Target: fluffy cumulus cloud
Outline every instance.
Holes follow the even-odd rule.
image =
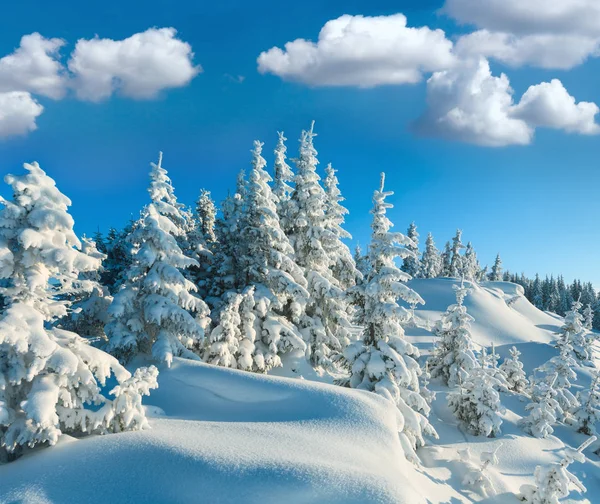
[[[406,17],[400,13],[396,15],[373,17],[344,15],[325,24],[321,30],[317,42],[301,39],[286,43],[284,49],[274,47],[260,54],[258,58],[258,68],[261,73],[272,73],[284,79],[315,86],[347,86],[370,87],[389,84],[409,84],[421,81],[423,73],[447,68],[453,64],[452,44],[441,30],[433,30],[427,27],[414,28],[408,27]]]
[[[513,91],[505,74],[498,77],[492,75],[488,61],[483,59],[464,62],[451,70],[434,73],[427,83],[427,110],[416,124],[417,129],[421,134],[444,137],[448,139],[488,146],[501,146],[515,144],[524,145],[532,142],[533,130],[524,120],[512,117],[511,112],[513,105]]]
[[[64,44],[63,40],[55,38],[49,39],[45,38],[38,33],[33,33],[22,37],[19,47],[11,54],[0,58],[0,92],[25,91],[56,99],[62,98],[65,94],[67,81],[64,72],[64,68],[58,59],[59,55],[59,50]]]
[[[557,129],[575,133],[590,134],[600,134],[600,128],[595,122],[595,117],[599,110],[595,104],[584,102],[576,103],[559,80],[530,87],[516,105],[507,75],[493,76],[486,58],[467,60],[450,70],[434,73],[427,83],[427,110],[414,126],[419,133],[486,146],[497,147],[509,145],[525,145],[531,143],[536,128],[541,127]]]
[[[43,112],[43,108],[40,104],[36,102],[28,92],[20,91],[0,92],[0,137],[6,137],[25,134],[36,129],[36,118]]]
[[[525,93],[518,104],[513,110],[513,116],[521,119],[533,126],[545,127],[564,130],[568,132],[591,135],[600,133],[600,127],[594,120],[600,109],[595,103],[585,102],[576,103],[575,98],[570,95],[559,79],[554,79],[550,82],[531,86]]]
[[[154,28],[122,40],[103,39],[79,40],[76,45],[68,64],[69,70],[72,74],[72,85],[80,99],[98,101],[108,98],[117,91],[124,96],[141,99],[154,98],[161,90],[186,86],[201,70],[200,66],[195,66],[193,62],[193,53],[190,45],[176,37],[176,30],[172,28]]]
[[[513,66],[531,65],[546,68],[569,69],[581,64],[588,58],[600,55],[600,2],[595,0],[447,0],[443,11],[459,22],[477,26],[479,30],[461,37],[457,43],[457,53],[463,55],[479,55],[493,58]]]
[[[32,97],[38,95],[58,100],[64,97],[72,88],[79,99],[100,101],[109,97],[116,92],[128,97],[141,99],[154,98],[163,90],[187,85],[202,69],[193,63],[193,53],[190,45],[176,37],[176,30],[172,28],[154,28],[119,41],[97,38],[78,41],[66,68],[61,61],[60,50],[66,42],[57,38],[45,38],[37,32],[23,36],[18,47],[12,53],[0,58],[0,138],[27,133],[36,129],[36,119],[45,109]]]

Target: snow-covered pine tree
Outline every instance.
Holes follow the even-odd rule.
[[[410,239],[412,243],[410,243],[405,247],[414,254],[403,259],[401,270],[409,274],[412,278],[416,278],[419,274],[421,267],[419,256],[419,235],[416,224],[413,221],[408,228],[406,236]]]
[[[290,185],[294,179],[294,174],[291,168],[286,161],[286,156],[287,148],[285,144],[287,139],[282,132],[278,132],[278,141],[274,153],[274,172],[273,193],[277,200],[276,205],[281,227],[286,233],[289,233],[290,226],[289,222],[290,202],[291,195],[294,188]]]
[[[461,276],[465,279],[471,281],[477,281],[481,270],[478,259],[471,242],[468,242],[465,253],[464,257],[462,259],[462,272]]]
[[[412,253],[405,248],[410,242],[404,235],[390,231],[392,225],[385,212],[393,206],[384,200],[394,193],[384,190],[384,174],[381,174],[380,189],[374,192],[372,215],[372,238],[368,255],[370,263],[368,274],[359,287],[362,297],[362,308],[359,312],[359,323],[364,329],[360,340],[348,346],[344,353],[344,361],[350,373],[348,380],[341,380],[340,384],[377,393],[393,401],[398,407],[404,418],[404,426],[400,434],[406,456],[416,461],[414,449],[423,443],[422,434],[436,435],[426,419],[429,413],[429,404],[420,394],[419,383],[420,368],[417,359],[419,355],[418,349],[404,339],[403,323],[409,320],[409,312],[398,304],[399,299],[409,303],[424,303],[421,297],[404,283],[410,277],[396,266],[394,258],[402,258]]]
[[[240,306],[243,300],[243,296],[234,292],[230,292],[225,296],[224,303],[219,311],[218,318],[215,326],[210,333],[206,340],[207,346],[204,352],[203,357],[204,361],[215,365],[237,369],[237,359],[239,352],[239,346],[242,334],[241,331],[242,320],[240,314]]]
[[[563,341],[559,348],[560,352],[559,355],[553,357],[542,365],[534,370],[534,377],[531,381],[533,383],[542,380],[548,383],[553,383],[552,387],[556,392],[556,399],[562,411],[558,413],[563,420],[570,418],[571,414],[579,405],[577,399],[570,390],[572,381],[576,380],[577,376],[574,370],[576,363],[574,359],[571,355],[572,351],[571,346],[567,343]],[[542,375],[537,380],[536,375]]]
[[[305,274],[309,299],[304,316],[301,321],[303,333],[308,344],[308,356],[312,365],[317,369],[330,370],[340,356],[344,346],[350,341],[354,327],[348,309],[348,304],[341,281],[333,275],[334,266],[337,270],[345,247],[338,235],[339,226],[336,226],[326,213],[328,197],[320,182],[320,178],[316,171],[318,161],[314,141],[313,123],[310,130],[302,132],[299,156],[295,161],[296,165],[295,187],[290,199],[289,226],[289,236],[295,252],[295,259]],[[351,276],[357,277],[359,271],[351,272],[344,282],[351,282]],[[351,260],[349,250],[346,259]]]
[[[519,499],[528,504],[558,504],[560,500],[569,496],[571,485],[574,485],[580,493],[585,493],[587,490],[581,481],[572,473],[568,470],[568,466],[575,461],[585,463],[585,457],[582,452],[597,438],[593,437],[586,441],[575,450],[568,448],[565,456],[560,463],[553,464],[548,467],[537,466],[535,470],[535,485],[523,485],[520,490]]]
[[[497,255],[489,277],[490,282],[491,281],[502,281],[503,277],[502,263],[499,252]]]
[[[196,203],[196,213],[200,226],[201,232],[209,247],[216,242],[215,226],[217,210],[211,196],[211,192],[205,189],[201,189],[199,198]]]
[[[463,302],[469,290],[462,281],[460,286],[454,285],[457,302],[449,307],[435,325],[434,332],[439,339],[429,359],[429,367],[432,377],[441,377],[445,384],[452,386],[462,383],[475,368],[480,367],[473,351],[473,344],[470,333],[470,324],[474,319],[468,314]]]
[[[446,242],[445,248],[441,255],[441,271],[440,276],[445,277],[451,277],[451,270],[452,250],[450,242]]]
[[[596,426],[600,421],[600,373],[594,370],[591,383],[589,388],[578,392],[577,396],[580,406],[574,411],[573,415],[574,421],[578,431],[587,435],[597,435]]]
[[[80,272],[78,282],[78,292],[76,296],[70,296],[72,303],[69,315],[59,321],[60,326],[64,329],[74,332],[84,337],[105,340],[104,327],[108,321],[107,311],[112,301],[112,297],[109,293],[108,288],[101,284],[100,279],[102,268],[102,261],[106,258],[106,254],[99,252],[94,241],[84,236],[81,240],[81,252],[98,261],[99,268],[90,271]]]
[[[241,224],[240,237],[239,275],[243,288],[254,287],[253,300],[253,313],[257,336],[255,344],[254,361],[254,370],[265,372],[274,367],[281,366],[281,356],[285,353],[294,350],[305,350],[306,346],[298,327],[301,318],[304,314],[308,295],[302,270],[293,258],[293,249],[281,227],[274,198],[269,183],[272,179],[265,170],[266,162],[262,156],[262,143],[255,140],[252,163],[243,213],[239,220]]]
[[[499,433],[502,422],[500,415],[505,410],[500,401],[500,397],[497,389],[502,388],[502,383],[492,376],[489,371],[480,367],[476,367],[470,370],[466,377],[457,388],[448,394],[448,405],[461,424],[470,433],[477,436],[495,437]]]
[[[571,309],[565,314],[565,322],[561,329],[562,334],[560,342],[565,342],[571,346],[576,357],[579,362],[585,364],[593,366],[591,361],[592,355],[592,340],[590,335],[584,325],[584,317],[581,313],[582,306],[581,301],[577,300],[572,303]]]
[[[154,358],[170,366],[174,356],[181,356],[197,360],[206,329],[210,323],[208,307],[203,300],[194,294],[198,288],[181,273],[187,269],[198,264],[196,260],[183,254],[176,239],[186,234],[183,228],[185,221],[166,171],[161,165],[162,154],[157,165],[152,163],[149,192],[152,201],[144,210],[141,218],[129,239],[136,245],[133,262],[127,273],[127,282],[116,295],[109,311],[111,318],[105,329],[109,340],[106,348],[125,363],[136,353],[152,353]]]
[[[132,244],[126,239],[133,230],[135,223],[132,219],[124,229],[120,231],[114,228],[110,228],[105,242],[106,254],[107,256],[103,263],[103,269],[101,273],[101,283],[106,286],[112,295],[120,289],[123,278],[124,271],[126,271],[131,263],[132,259]]]
[[[362,274],[358,269],[349,247],[341,240],[353,238],[343,227],[345,217],[349,212],[342,204],[344,199],[338,186],[339,182],[335,171],[330,163],[326,168],[326,177],[324,181],[324,186],[326,195],[325,214],[325,227],[333,233],[337,239],[324,241],[324,246],[330,257],[330,267],[332,274],[339,284],[339,286],[342,290],[346,290],[354,286],[357,280],[361,278]]]
[[[442,266],[440,254],[436,246],[432,234],[428,233],[425,250],[422,255],[420,276],[424,278],[436,278],[441,274]]]
[[[457,229],[455,237],[452,240],[452,244],[450,257],[449,272],[449,276],[455,278],[460,278],[462,274],[463,266],[463,257],[460,253],[460,250],[465,248],[461,241],[462,235],[462,230]]]
[[[586,330],[591,331],[592,331],[593,328],[594,312],[592,305],[593,304],[587,304],[585,308],[583,313],[584,317],[584,326]]]
[[[51,326],[55,321],[65,315],[70,305],[69,294],[79,288],[80,274],[99,270],[100,258],[80,252],[80,243],[73,230],[74,221],[68,211],[71,201],[59,191],[54,182],[36,163],[23,165],[28,172],[23,176],[6,175],[5,180],[13,189],[12,202],[1,198],[0,202],[4,207],[0,212],[0,277],[3,281],[0,291],[5,301],[5,307],[0,316],[0,449],[15,457],[27,446],[54,444],[62,433],[100,433],[143,428],[147,425],[141,403],[141,395],[156,387],[157,371],[155,367],[138,370],[134,384],[130,373],[111,356],[91,346],[77,334]],[[122,392],[118,386],[107,394],[100,389],[111,375],[115,376],[121,387],[127,387],[130,401],[121,401]]]
[[[557,395],[557,391],[554,387],[557,377],[556,373],[547,381],[542,380],[537,382],[532,380],[531,396],[532,401],[526,406],[526,410],[529,411],[529,415],[521,420],[520,423],[524,431],[538,438],[545,438],[553,433],[553,425],[556,424],[558,416],[564,413],[556,399]]]
[[[521,394],[526,392],[529,386],[529,382],[523,368],[523,364],[519,359],[520,353],[514,345],[510,350],[510,357],[505,359],[499,368],[504,374],[510,390]]]
[[[493,452],[485,451],[480,454],[480,465],[476,465],[471,461],[469,448],[459,452],[463,461],[469,466],[469,471],[463,479],[463,485],[468,485],[477,489],[486,497],[495,493],[495,489],[493,485],[492,481],[487,472],[488,467],[498,465],[499,461],[497,455],[497,451],[503,445],[499,443]]]

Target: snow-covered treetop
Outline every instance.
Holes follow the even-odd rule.
[[[0,197],[0,203],[5,206],[0,212],[0,278],[8,280],[0,291],[10,304],[18,301],[30,304],[45,315],[47,320],[66,315],[65,303],[51,298],[70,292],[78,278],[79,272],[99,270],[102,259],[80,252],[81,244],[73,230],[74,221],[67,211],[72,201],[60,192],[51,178],[35,162],[23,166],[28,172],[23,176],[7,175],[4,180],[13,188],[13,202]]]
[[[349,232],[342,228],[345,218],[349,211],[341,204],[345,199],[341,194],[338,186],[339,182],[336,173],[337,171],[332,166],[330,162],[325,169],[326,177],[324,181],[324,185],[327,196],[326,207],[326,212],[328,220],[334,226],[332,229],[339,238],[344,238],[348,239],[353,238]]]
[[[381,173],[379,190],[375,191],[373,197],[373,208],[370,212],[373,216],[372,227],[372,238],[368,253],[370,264],[370,269],[368,278],[369,282],[377,275],[378,283],[387,285],[396,296],[402,299],[409,304],[425,304],[421,296],[402,282],[410,280],[411,276],[399,269],[394,262],[396,257],[404,258],[413,254],[405,246],[414,243],[400,232],[389,232],[393,225],[386,215],[388,209],[393,208],[392,204],[385,201],[387,197],[393,195],[393,191],[384,191],[385,174]]]
[[[207,242],[212,243],[216,242],[215,227],[216,215],[217,211],[214,202],[211,197],[211,192],[205,189],[202,189],[196,204],[196,211],[203,237]]]
[[[164,215],[168,215],[173,219],[177,220],[182,219],[181,212],[183,205],[177,202],[171,180],[167,174],[167,170],[162,167],[163,152],[159,152],[158,164],[151,163],[151,171],[150,176],[151,182],[148,191],[152,201],[155,205],[160,213]]]
[[[277,197],[280,202],[286,201],[289,199],[293,189],[289,184],[293,180],[294,176],[291,168],[286,161],[287,157],[286,156],[287,148],[285,144],[286,138],[283,132],[278,132],[278,141],[274,152],[275,156],[274,163],[274,181],[273,194]]]

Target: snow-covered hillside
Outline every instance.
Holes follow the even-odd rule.
[[[497,493],[484,502],[518,503],[514,495],[524,483],[532,483],[535,466],[559,461],[564,452],[563,442],[575,447],[588,437],[567,426],[558,426],[554,435],[544,440],[526,436],[516,422],[524,415],[525,402],[517,395],[500,394],[505,407],[501,436],[493,439],[463,434],[446,403],[447,388],[433,382],[430,387],[438,392],[430,419],[441,438],[418,451],[423,466],[414,466],[405,459],[397,434],[398,411],[392,403],[374,394],[311,381],[310,367],[289,361],[283,373],[294,378],[257,375],[175,358],[171,369],[161,368],[159,387],[145,400],[152,430],[76,439],[65,436],[52,449],[40,449],[0,469],[0,503],[126,503],[130,502],[227,503],[456,503],[482,500],[486,497],[462,484],[469,467],[464,450],[468,447],[473,461],[478,464],[480,452],[496,451],[500,464],[487,470]],[[521,294],[519,286],[501,282],[492,282],[473,287],[464,304],[475,319],[472,333],[477,344],[489,346],[493,343],[503,357],[514,343],[521,352],[527,374],[557,351],[550,344],[563,320],[535,309]],[[427,303],[415,313],[420,321],[433,323],[454,299],[451,279],[413,280],[410,284]],[[589,489],[584,498],[572,493],[573,502],[592,502],[600,493],[600,459],[588,449],[586,464],[574,463],[570,468]],[[426,328],[409,328],[406,336],[426,354],[435,338]],[[589,385],[589,370],[579,367],[576,388]]]

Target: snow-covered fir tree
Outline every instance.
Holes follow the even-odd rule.
[[[462,270],[461,276],[465,279],[471,281],[477,281],[479,277],[481,269],[477,257],[476,253],[471,243],[472,242],[468,242],[462,262]]]
[[[595,440],[595,436],[582,444],[577,450],[569,449],[566,450],[566,456],[559,462],[546,467],[541,466],[537,466],[535,470],[535,485],[526,484],[521,487],[519,496],[520,500],[528,504],[558,504],[560,500],[569,496],[570,492],[571,486],[575,486],[579,493],[585,493],[587,490],[583,484],[573,473],[568,470],[569,465],[574,462],[585,463],[585,457],[582,452]]]
[[[581,311],[583,305],[578,299],[572,303],[571,309],[566,314],[564,324],[561,329],[562,335],[561,341],[571,346],[578,361],[585,364],[592,365],[591,361],[592,355],[592,338],[588,331],[584,325],[585,321]]]
[[[441,275],[442,269],[442,264],[440,254],[435,244],[432,234],[429,233],[426,240],[425,250],[422,254],[420,276],[423,278],[435,278]]]
[[[67,316],[59,321],[60,326],[64,329],[74,332],[84,337],[88,337],[102,340],[106,339],[104,327],[108,321],[107,311],[113,299],[107,288],[101,284],[102,262],[107,256],[98,250],[94,241],[84,236],[81,240],[81,252],[98,261],[99,268],[90,271],[80,272],[77,284],[78,295],[74,299],[71,295],[72,306]]]
[[[514,345],[510,350],[510,357],[505,359],[499,369],[504,373],[510,391],[522,394],[526,392],[529,386],[529,382],[527,379],[526,374],[523,368],[523,364],[519,359],[520,353]]]
[[[346,199],[342,196],[339,186],[339,182],[336,175],[336,171],[329,163],[325,170],[326,176],[324,182],[324,186],[326,195],[325,214],[325,228],[332,232],[337,239],[324,241],[324,246],[330,258],[330,266],[332,274],[339,284],[340,289],[346,290],[354,286],[357,280],[361,278],[362,274],[358,269],[353,256],[348,247],[342,240],[352,238],[349,232],[344,229],[343,225],[345,221],[345,217],[349,212],[341,203]]]
[[[344,359],[351,376],[340,383],[353,388],[375,392],[393,401],[398,407],[404,419],[401,437],[407,458],[415,459],[414,449],[423,443],[422,434],[436,435],[426,418],[429,413],[429,404],[420,394],[419,381],[420,368],[417,359],[419,355],[418,349],[405,340],[402,324],[409,320],[410,313],[397,302],[402,300],[410,304],[424,303],[421,297],[404,283],[410,277],[396,266],[394,258],[402,258],[412,253],[404,247],[411,242],[403,235],[390,231],[392,224],[386,215],[387,210],[393,206],[385,199],[394,193],[384,190],[384,174],[381,174],[380,189],[374,192],[372,215],[372,238],[368,254],[370,265],[366,278],[359,286],[362,298],[362,309],[358,311],[359,317],[358,323],[364,328],[360,340],[348,346],[344,353]]]
[[[596,370],[592,376],[592,380],[589,388],[582,390],[577,393],[577,398],[579,402],[579,406],[573,413],[573,417],[577,430],[587,435],[597,435],[596,426],[600,421],[600,373]]]
[[[297,326],[304,315],[308,296],[305,279],[302,270],[293,258],[293,249],[280,224],[273,195],[269,183],[273,180],[265,170],[266,162],[262,156],[262,143],[255,141],[252,153],[252,168],[246,190],[244,211],[241,217],[239,270],[238,274],[244,289],[250,287],[254,289],[252,303],[255,330],[257,335],[253,357],[253,370],[263,372],[282,365],[281,356],[285,353],[294,350],[305,350],[306,346]]]
[[[120,289],[124,273],[128,268],[131,263],[133,246],[127,239],[136,223],[132,219],[124,229],[120,231],[114,228],[110,229],[104,243],[105,252],[107,256],[103,263],[103,268],[101,274],[101,283],[108,288],[112,295]]]
[[[405,247],[414,254],[405,258],[404,258],[401,269],[413,278],[418,277],[421,267],[419,256],[419,234],[417,230],[417,227],[413,221],[407,231],[407,237],[412,241]]]
[[[469,485],[482,493],[485,497],[495,494],[495,489],[488,472],[488,467],[498,465],[499,461],[497,455],[498,449],[503,445],[499,443],[494,451],[485,451],[480,454],[480,464],[476,465],[472,460],[469,448],[459,451],[460,458],[466,463],[469,470],[463,479],[463,485]]]
[[[593,329],[594,311],[592,305],[593,304],[588,303],[585,308],[583,312],[584,320],[584,326],[586,330],[590,331]]]
[[[198,264],[196,260],[185,255],[179,246],[177,239],[185,234],[183,227],[185,223],[181,206],[177,201],[167,171],[161,166],[162,154],[157,165],[152,163],[149,192],[152,201],[145,209],[130,238],[136,246],[132,264],[127,273],[127,282],[116,295],[109,311],[111,318],[105,329],[109,340],[106,348],[125,362],[138,353],[150,353],[158,360],[170,365],[175,356],[197,359],[206,330],[210,323],[208,307],[203,300],[195,295],[198,288],[181,273]]]
[[[575,396],[571,391],[571,382],[576,380],[577,376],[574,370],[576,363],[572,355],[572,349],[568,343],[563,342],[560,346],[559,351],[559,355],[555,356],[534,370],[534,377],[530,380],[533,384],[541,380],[547,383],[553,383],[552,387],[556,393],[556,400],[560,406],[562,412],[559,412],[559,417],[564,420],[569,418],[571,414],[579,405]]]
[[[460,278],[462,274],[463,266],[463,257],[459,252],[466,247],[461,242],[462,236],[462,230],[457,229],[456,234],[452,240],[452,245],[450,253],[450,259],[449,268],[448,272],[450,277],[456,278]]]
[[[211,192],[205,189],[202,189],[199,197],[196,203],[196,212],[202,235],[209,245],[216,242],[215,228],[216,216],[217,210],[211,196]]]
[[[529,411],[529,415],[523,418],[520,423],[524,430],[526,432],[537,438],[546,438],[554,432],[553,426],[557,423],[558,416],[564,413],[556,398],[558,394],[554,386],[557,378],[556,374],[551,377],[549,381],[543,381],[533,382],[531,389],[531,397],[532,401],[526,406],[526,411]]]
[[[470,333],[470,324],[474,319],[468,314],[463,302],[470,290],[462,283],[454,286],[457,302],[449,307],[435,325],[434,332],[439,339],[429,359],[429,366],[432,377],[441,377],[445,384],[452,386],[462,383],[475,368],[480,367],[473,351],[473,344]]]
[[[81,287],[81,274],[98,271],[101,258],[80,252],[80,243],[73,230],[74,221],[68,211],[71,202],[36,163],[23,165],[28,173],[21,176],[8,175],[4,178],[13,190],[13,200],[0,199],[3,208],[0,212],[0,275],[5,306],[0,317],[0,450],[17,457],[26,445],[55,444],[62,433],[84,434],[140,429],[148,426],[141,405],[141,395],[156,387],[157,370],[153,367],[139,370],[134,377],[111,356],[91,346],[76,333],[53,327],[54,322],[65,315],[70,306],[69,295]],[[107,393],[102,388],[112,374],[120,385]],[[123,401],[123,387],[127,388],[128,401]]]
[[[441,277],[451,277],[451,270],[452,250],[450,242],[446,242],[445,248],[441,255]]]
[[[274,170],[273,193],[277,200],[276,207],[282,229],[287,233],[289,232],[289,217],[290,207],[289,209],[291,195],[294,188],[290,185],[294,179],[294,174],[291,167],[287,164],[286,157],[287,148],[285,144],[287,139],[282,132],[278,132],[278,141],[274,153]]]
[[[289,226],[289,234],[295,253],[295,259],[304,270],[309,295],[309,299],[304,316],[301,321],[303,333],[308,344],[308,353],[311,364],[318,369],[331,369],[344,348],[352,338],[353,327],[342,283],[333,274],[334,268],[338,272],[342,257],[351,262],[347,265],[352,267],[354,263],[348,250],[347,256],[344,252],[346,248],[338,234],[342,229],[334,224],[335,215],[326,216],[328,197],[320,182],[320,178],[316,171],[318,160],[313,140],[315,136],[312,125],[310,131],[303,131],[300,142],[300,151],[296,163],[295,187],[290,199]],[[350,272],[349,278],[344,278],[345,283],[351,283],[359,272]]]
[[[497,389],[503,385],[492,376],[489,371],[480,367],[472,368],[464,380],[459,384],[458,388],[448,393],[448,405],[461,424],[469,433],[479,436],[495,437],[499,433],[502,422],[500,415],[504,410]]]
[[[501,262],[500,254],[497,254],[494,264],[492,267],[491,274],[490,272],[489,279],[491,281],[502,281],[503,277],[502,260]]]

